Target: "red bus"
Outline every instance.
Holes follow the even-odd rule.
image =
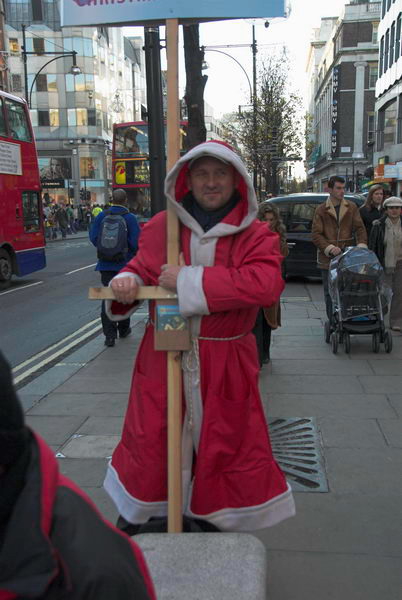
[[[144,121],[114,124],[113,131],[112,170],[113,175],[112,185],[113,189],[122,188],[127,192],[129,207],[137,216],[146,218],[150,216],[150,184],[148,123]],[[180,150],[182,154],[186,152],[187,121],[180,121]]]
[[[0,284],[8,283],[13,275],[23,276],[46,267],[44,230],[41,199],[41,188],[36,148],[27,103],[19,97],[0,91]]]

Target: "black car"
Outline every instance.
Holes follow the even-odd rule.
[[[287,241],[289,249],[289,256],[284,260],[283,270],[284,276],[321,277],[321,273],[317,267],[317,250],[311,240],[312,236],[311,231],[314,214],[317,206],[327,200],[329,194],[321,193],[300,193],[277,197],[267,200],[263,203],[274,203],[278,208],[287,232]],[[359,208],[364,202],[365,198],[357,194],[345,194],[345,199],[354,201]]]

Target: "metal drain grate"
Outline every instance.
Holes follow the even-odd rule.
[[[293,491],[300,492],[304,491],[315,492],[328,492],[328,485],[325,473],[323,455],[316,426],[313,418],[299,417],[301,418],[275,418],[270,420],[269,427],[272,448],[275,458],[292,487]]]

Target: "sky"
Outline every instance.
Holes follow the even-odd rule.
[[[303,96],[305,95],[305,71],[309,42],[312,38],[312,29],[319,26],[321,17],[339,16],[348,0],[290,0],[292,9],[289,18],[271,20],[267,29],[262,19],[255,20],[247,19],[206,23],[200,25],[200,45],[206,46],[248,44],[250,47],[233,47],[216,49],[231,55],[239,62],[247,73],[252,85],[252,25],[255,25],[257,48],[257,73],[259,63],[270,53],[280,51],[284,45],[287,46],[291,67],[292,87]],[[208,77],[204,95],[205,100],[213,109],[213,116],[218,118],[226,113],[238,110],[239,105],[246,105],[250,103],[250,88],[245,74],[236,61],[215,51],[206,51],[204,58],[209,67],[205,71]],[[180,54],[180,96],[184,96],[185,78],[183,52]],[[142,36],[143,28],[125,28],[125,32]],[[166,67],[162,52],[162,69]],[[161,38],[164,38],[164,28],[161,28]]]

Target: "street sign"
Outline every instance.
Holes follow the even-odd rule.
[[[203,0],[203,2],[195,2],[191,0],[140,0],[62,0],[61,22],[62,26],[74,26],[123,24],[127,25],[164,24],[165,19],[171,19],[204,21],[222,19],[249,18],[265,18],[284,17],[286,13],[285,8],[285,0],[235,0]]]

